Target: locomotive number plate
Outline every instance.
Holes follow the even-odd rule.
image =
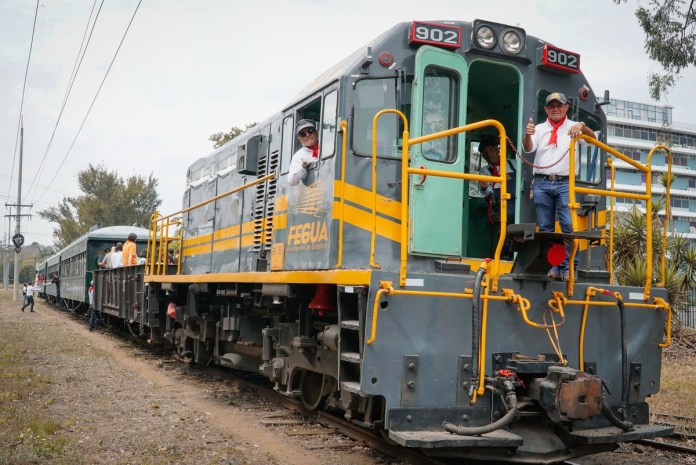
[[[540,66],[550,68],[561,71],[573,73],[580,73],[580,55],[576,53],[558,48],[547,43],[541,50],[541,61]]]
[[[411,26],[409,33],[409,44],[427,44],[450,49],[458,49],[461,45],[461,28],[457,26],[445,25],[414,21]]]

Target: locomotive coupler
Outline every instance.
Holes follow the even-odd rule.
[[[544,379],[537,378],[530,388],[531,398],[537,398],[551,420],[555,422],[585,420],[593,417],[601,411],[603,398],[601,379],[581,371],[568,367],[550,366],[547,375]]]

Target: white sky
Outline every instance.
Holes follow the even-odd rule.
[[[253,2],[233,0],[144,0],[95,104],[71,152],[67,153],[139,0],[106,1],[41,173],[38,169],[55,125],[94,0],[41,0],[23,107],[25,134],[24,148],[23,203],[33,203],[32,218],[21,221],[26,243],[52,244],[52,226],[39,218],[37,212],[62,201],[63,197],[80,195],[75,176],[91,162],[117,171],[121,177],[155,174],[164,214],[180,210],[187,166],[211,152],[210,134],[264,119],[282,107],[321,72],[398,22],[417,20],[487,20],[524,27],[527,33],[582,55],[581,68],[598,96],[607,88],[615,98],[651,103],[647,89],[647,72],[660,69],[649,61],[643,49],[644,37],[635,18],[636,0],[617,7],[611,0],[560,1],[378,0],[258,0]],[[17,165],[12,171],[22,90],[36,4],[35,0],[1,0],[0,7],[0,200],[4,203],[17,203]],[[696,124],[696,70],[690,68],[669,96],[675,122]],[[6,238],[7,218],[1,218],[0,231]]]

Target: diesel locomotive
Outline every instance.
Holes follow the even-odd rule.
[[[618,286],[612,275],[610,198],[632,196],[652,215],[651,170],[606,145],[606,118],[602,108],[609,96],[597,97],[580,69],[581,55],[527,34],[521,27],[482,20],[464,21],[416,21],[396,25],[316,78],[280,111],[188,167],[182,210],[171,214],[154,213],[149,232],[148,265],[94,272],[96,307],[107,314],[137,325],[142,336],[152,341],[168,341],[188,360],[263,373],[283,395],[300,399],[308,410],[331,409],[403,446],[436,457],[544,464],[616,448],[620,442],[667,435],[671,429],[650,424],[647,397],[659,391],[662,350],[670,344],[670,311],[666,290],[653,280],[652,250],[647,250],[648,277],[643,287]],[[569,182],[573,234],[537,231],[531,187],[533,156],[519,150],[527,120],[543,121],[546,96],[561,91],[570,101],[569,117],[590,127],[598,137],[577,136],[567,153],[578,172]],[[314,121],[319,140],[317,158],[298,185],[287,184],[290,161],[299,146],[295,125],[301,120]],[[646,173],[646,194],[617,193],[611,187],[611,160],[621,160]],[[482,175],[478,142],[493,136],[499,141],[501,157],[516,166],[513,174]],[[501,224],[493,224],[478,184],[482,181],[501,183]],[[578,262],[567,281],[551,281],[546,275],[566,243]],[[163,259],[169,248],[179,253],[174,265]],[[501,258],[506,242],[514,252],[514,261]],[[514,209],[514,223],[505,222],[507,208]]]

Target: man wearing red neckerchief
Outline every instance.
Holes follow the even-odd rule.
[[[302,119],[297,123],[295,131],[302,146],[292,157],[288,174],[288,182],[289,186],[295,186],[306,177],[308,165],[318,162],[319,148],[318,136],[314,121],[306,119]]]
[[[582,133],[596,139],[595,133],[583,123],[570,120],[566,116],[569,106],[566,96],[555,91],[547,96],[544,108],[548,118],[545,122],[535,125],[531,117],[526,127],[523,143],[525,153],[535,152],[533,192],[539,231],[554,231],[556,217],[564,234],[572,233],[572,224],[569,206],[568,177],[570,175],[568,150],[572,139]],[[566,244],[566,258],[558,267],[554,266],[548,273],[548,278],[569,280],[568,258],[570,254],[570,247]],[[577,172],[577,159],[573,176]]]

